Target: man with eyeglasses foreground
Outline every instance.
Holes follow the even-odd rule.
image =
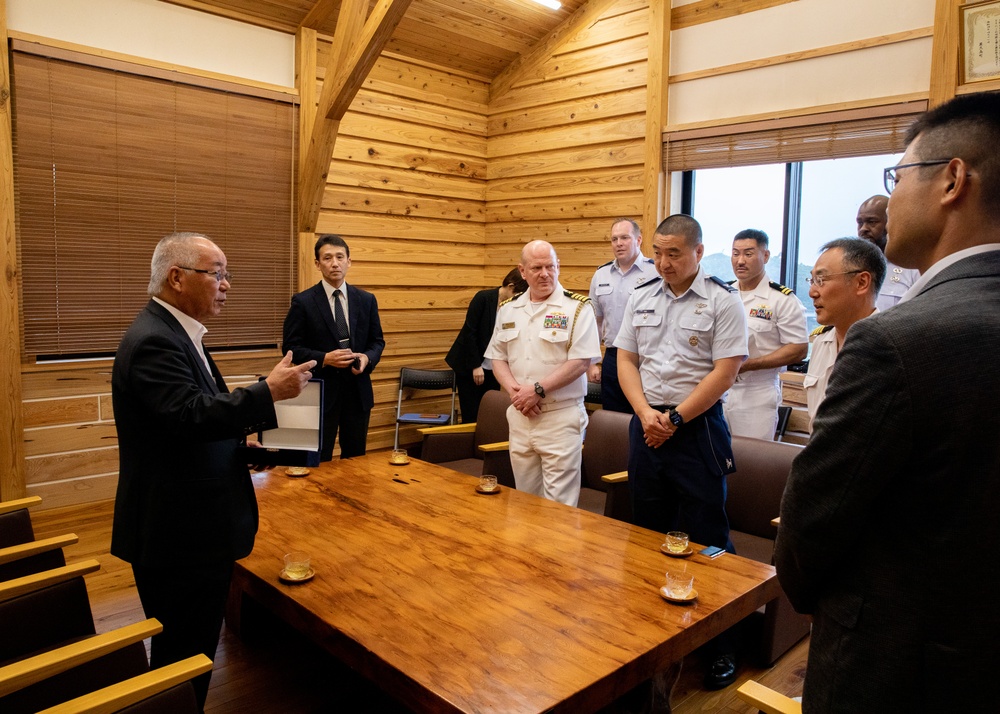
[[[856,220],[858,237],[867,240],[877,246],[884,255],[889,237],[886,229],[887,219],[886,209],[888,204],[888,196],[876,195],[864,201],[858,209]],[[906,291],[919,277],[919,271],[900,267],[887,261],[886,277],[876,299],[876,307],[881,311],[887,310],[897,304]]]
[[[875,302],[886,273],[886,262],[882,253],[873,243],[857,238],[841,238],[829,242],[824,245],[808,279],[810,286],[809,295],[813,302],[819,324],[823,326],[812,331],[813,344],[807,372],[803,382],[811,424],[824,398],[830,376],[849,329],[854,323],[876,312]]]
[[[164,631],[151,639],[151,666],[160,667],[199,653],[214,659],[234,562],[250,554],[258,524],[257,503],[247,465],[239,460],[237,451],[245,434],[276,426],[274,402],[298,396],[309,380],[312,363],[294,366],[288,353],[262,382],[230,392],[201,339],[207,331],[202,322],[221,313],[231,281],[224,254],[209,238],[197,233],[176,233],[162,239],[154,249],[148,292],[152,298],[125,333],[115,356],[112,375],[112,394],[120,464],[110,553],[130,563],[146,617],[159,619]],[[200,707],[205,704],[211,672],[193,680]]]
[[[795,608],[814,617],[803,697],[804,712],[983,712],[996,710],[996,675],[1000,652],[1000,465],[999,371],[993,361],[1000,352],[1000,101],[1000,93],[961,96],[921,116],[910,129],[902,165],[888,169],[889,261],[923,273],[895,308],[855,323],[839,356],[809,444],[795,461],[783,496],[775,559],[780,582]]]
[[[586,370],[601,355],[595,314],[590,298],[561,288],[559,281],[559,262],[553,246],[537,239],[527,244],[522,251],[519,268],[529,287],[526,292],[501,304],[498,310],[493,335],[485,355],[493,361],[494,374],[502,388],[509,394],[512,404],[508,409],[510,458],[517,489],[572,506],[578,505],[581,482],[582,439],[588,420],[583,401],[587,391]]]

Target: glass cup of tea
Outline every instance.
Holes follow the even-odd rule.
[[[671,553],[678,554],[684,553],[688,549],[689,543],[689,537],[687,533],[676,531],[666,533],[666,539],[664,544],[667,551]]]
[[[390,459],[391,463],[396,464],[406,464],[409,462],[408,455],[407,451],[403,449],[394,449],[391,454]]]
[[[309,576],[311,568],[311,560],[309,554],[301,551],[294,551],[284,555],[284,575],[289,579],[296,580],[300,580]]]
[[[481,491],[491,492],[497,489],[497,477],[493,475],[484,475],[480,477],[479,486]]]
[[[680,599],[684,599],[689,597],[693,589],[694,577],[686,572],[680,571],[668,571],[666,574],[666,583],[665,588],[668,595],[673,598]]]

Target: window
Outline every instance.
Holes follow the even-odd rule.
[[[113,354],[122,334],[145,303],[151,253],[160,237],[180,229],[206,233],[226,252],[230,271],[236,275],[225,310],[209,327],[206,343],[214,347],[277,344],[294,278],[293,190],[296,110],[290,101],[243,95],[238,88],[212,89],[134,74],[130,65],[109,69],[19,52],[12,52],[15,192],[25,357]]]

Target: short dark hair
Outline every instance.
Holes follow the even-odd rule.
[[[623,217],[613,218],[611,225],[611,228],[620,223],[629,223],[636,235],[641,235],[641,231],[637,222],[631,218]]]
[[[504,277],[501,283],[501,287],[512,285],[514,290],[514,294],[524,293],[529,287],[526,280],[522,276],[518,267],[515,267]]]
[[[320,250],[327,245],[331,245],[344,248],[346,252],[347,257],[350,258],[350,248],[344,239],[338,235],[334,234],[320,234],[315,244],[314,249],[315,260],[319,260]]]
[[[657,227],[655,234],[663,236],[672,235],[678,235],[685,238],[689,246],[693,247],[702,244],[702,230],[700,225],[697,220],[690,216],[685,214],[674,214],[664,219]]]
[[[997,149],[1000,144],[1000,92],[970,94],[959,96],[923,114],[910,126],[906,139],[908,145],[920,136],[919,156],[913,160],[928,160],[960,158],[980,173],[982,186],[980,194],[984,211],[995,220],[1000,220],[1000,153]]]
[[[769,246],[769,238],[764,231],[757,229],[745,229],[738,232],[734,237],[733,242],[741,240],[753,240],[757,243],[758,247],[762,247],[766,250]]]
[[[886,260],[880,249],[874,244],[864,239],[853,237],[846,237],[829,241],[821,247],[820,253],[833,249],[840,248],[843,253],[843,262],[846,270],[855,270],[868,272],[872,276],[873,294],[877,295],[885,279],[887,269]]]

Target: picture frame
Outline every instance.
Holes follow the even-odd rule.
[[[961,51],[962,55],[960,84],[968,84],[976,82],[1000,79],[1000,0],[986,0],[960,6]]]

